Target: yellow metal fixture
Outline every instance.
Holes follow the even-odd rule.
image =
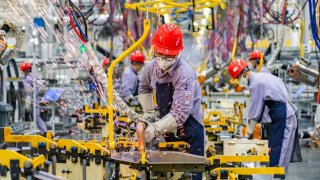
[[[61,139],[57,141],[57,146],[62,149],[66,149],[67,151],[71,151],[71,148],[77,148],[77,152],[80,154],[82,154],[88,152],[88,149],[75,140],[67,139]]]
[[[113,107],[113,71],[116,65],[124,59],[130,53],[140,45],[141,45],[146,38],[147,38],[150,28],[150,21],[149,19],[145,19],[144,22],[144,31],[142,37],[130,47],[125,51],[115,60],[112,63],[108,69],[108,98],[109,118],[109,146],[110,150],[114,150],[115,148],[114,132]]]
[[[5,127],[4,130],[4,142],[12,142],[17,143],[24,142],[29,143],[32,145],[30,146],[38,149],[39,144],[41,143],[45,143],[46,149],[49,150],[50,150],[50,147],[57,147],[57,145],[55,142],[44,137],[39,135],[12,135],[11,133],[12,131],[10,127]]]
[[[217,156],[212,156],[208,158],[207,159],[208,162],[210,162],[210,165],[214,165],[217,161],[215,160],[219,160],[219,164],[228,163],[235,162],[233,163],[242,162],[269,162],[269,156],[265,155],[255,155],[237,156],[224,156],[215,155]]]
[[[31,163],[32,167],[35,168],[39,167],[40,165],[42,168],[46,160],[44,156],[42,155],[35,157],[32,159],[29,158],[20,154],[17,152],[10,150],[0,150],[1,164],[3,166],[7,166],[5,167],[10,168],[10,161],[13,160],[19,160],[19,166],[20,168],[24,168],[25,163],[27,162]]]
[[[90,142],[86,142],[84,143],[82,144],[83,143],[79,143],[86,147],[89,151],[91,154],[95,155],[97,150],[101,152],[99,153],[104,156],[105,155],[110,155],[111,153],[110,151],[100,145],[101,144]]]
[[[174,149],[185,149],[189,148],[189,144],[185,142],[181,141],[176,141],[178,142],[162,142],[158,144],[158,148],[161,149],[171,148]]]
[[[284,175],[285,173],[284,168],[282,167],[267,167],[249,168],[243,168],[225,167],[227,168],[221,167],[223,168],[217,168],[211,171],[211,173],[217,174],[218,178],[216,179],[220,179],[221,177],[221,171],[223,170],[228,172],[229,178],[230,180],[234,180],[236,179],[236,175],[244,175],[263,174],[280,175]]]
[[[188,8],[193,6],[193,2],[177,2],[173,0],[156,0],[147,2],[131,3],[127,3],[125,4],[125,8],[129,8],[133,10],[139,9],[137,10],[157,14],[163,15],[166,14],[171,14],[174,8],[179,8],[174,12],[178,13],[180,12],[184,12],[188,11]],[[196,0],[198,1],[194,1],[194,6],[195,4],[194,10],[200,10],[206,8],[214,7],[224,2],[221,0]]]
[[[102,108],[98,106],[99,107],[90,108],[89,105],[85,105],[84,108],[85,113],[90,114],[103,114],[101,115],[106,116],[108,113],[108,108]]]

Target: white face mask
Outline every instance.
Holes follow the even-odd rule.
[[[239,85],[246,88],[248,86],[249,80],[247,77],[243,77],[243,75],[239,80]]]
[[[164,71],[166,70],[174,64],[176,60],[175,58],[168,58],[155,56],[154,58],[155,58],[161,70],[162,69]]]

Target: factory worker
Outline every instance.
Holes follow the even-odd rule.
[[[147,120],[154,115],[154,108],[153,93],[155,93],[161,119],[157,122],[151,123],[145,128],[145,141],[149,142],[155,137],[163,136],[167,142],[184,141],[191,145],[189,153],[204,156],[204,128],[202,123],[201,90],[195,73],[189,65],[185,61],[180,58],[179,54],[183,50],[182,33],[178,26],[171,24],[163,24],[156,32],[152,41],[152,45],[154,50],[153,60],[147,64],[143,71],[139,85],[139,94],[138,99],[144,111],[143,119]],[[194,179],[201,179],[203,173],[196,173]]]
[[[144,64],[145,58],[145,56],[140,51],[136,51],[130,56],[130,60],[131,64],[129,66],[125,67],[124,71],[121,76],[120,83],[120,96],[130,105],[134,106],[138,105],[138,100],[134,99],[138,94],[139,77],[138,73],[142,68]]]
[[[265,56],[264,55],[261,51],[257,50],[254,50],[250,55],[249,60],[251,64],[251,69],[255,72],[257,72],[260,62],[261,58],[262,55],[263,57],[263,61],[265,60]],[[269,124],[271,121],[269,114],[268,116],[268,111],[269,111],[267,106],[263,107],[265,108],[264,113],[262,117],[262,127],[261,125],[262,131],[262,139],[266,139],[267,137],[267,132],[269,128]],[[272,73],[264,66],[266,65],[262,65],[262,66],[259,72],[268,73]]]
[[[265,56],[263,55],[261,51],[257,50],[254,50],[250,55],[249,60],[252,66],[253,67],[251,67],[254,72],[256,72],[258,69],[260,62],[261,56],[263,56],[263,60],[265,60]],[[271,72],[263,65],[262,66],[260,70],[260,72],[269,73]]]
[[[296,106],[291,103],[289,93],[284,83],[280,78],[268,73],[257,73],[253,72],[248,69],[248,63],[242,60],[235,60],[228,65],[228,70],[231,77],[238,80],[242,86],[249,86],[251,105],[249,111],[249,126],[246,134],[246,138],[251,138],[256,124],[261,121],[261,117],[264,111],[265,104],[269,109],[269,114],[271,118],[271,122],[268,134],[268,143],[270,150],[270,167],[279,166],[284,166],[288,171],[288,166],[290,162],[295,142],[295,138],[297,126],[297,119],[295,113],[297,109]]]
[[[39,84],[40,84],[35,76],[31,73],[32,69],[32,65],[27,62],[23,62],[20,67],[20,70],[25,74],[25,78],[23,82],[24,83],[24,87],[26,91],[25,99],[26,105],[27,116],[32,117],[32,113],[33,101],[33,93],[35,89],[35,91],[37,100],[36,101],[36,122],[37,126],[41,133],[48,131],[46,125],[40,115],[39,100],[38,92],[39,90]]]

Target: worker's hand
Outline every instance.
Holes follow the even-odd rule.
[[[155,127],[151,124],[150,125],[149,124],[145,130],[145,141],[146,143],[150,143],[156,136],[156,131]]]
[[[250,96],[250,91],[248,90],[244,90],[243,92],[245,96]]]
[[[144,113],[142,117],[143,119],[152,123],[156,121],[157,119],[157,118],[154,112],[147,112],[145,113]]]
[[[147,127],[145,130],[145,140],[147,143],[151,142],[152,139],[156,137],[159,137],[164,134],[169,133],[176,133],[177,131],[177,126],[178,126],[175,119],[171,114],[168,114],[158,121],[154,123],[151,123],[145,120],[144,120],[147,125]]]
[[[130,95],[126,97],[125,100],[127,104],[131,107],[135,107],[139,106],[139,102],[137,98],[132,96],[133,95]]]
[[[256,121],[252,119],[252,120],[249,121],[249,125],[247,127],[247,131],[245,137],[245,138],[250,139],[252,138],[255,127],[257,123],[257,121]]]
[[[28,112],[30,112],[32,107],[32,97],[28,96],[25,98],[25,110]]]

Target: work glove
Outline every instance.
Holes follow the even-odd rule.
[[[252,138],[255,127],[257,123],[257,121],[253,120],[252,119],[249,123],[248,127],[247,125],[247,129],[246,133],[245,138],[250,139]]]
[[[25,109],[27,112],[31,112],[32,110],[32,97],[31,96],[27,96],[25,99]]]
[[[156,119],[154,103],[153,98],[153,94],[151,93],[147,93],[143,94],[139,94],[138,96],[138,99],[142,108],[144,113],[142,118],[148,121],[152,122]]]
[[[139,102],[136,97],[133,97],[133,95],[130,95],[126,97],[125,100],[127,104],[131,107],[135,107],[139,106]]]
[[[177,126],[176,119],[170,114],[168,114],[158,121],[154,123],[150,123],[145,130],[145,142],[149,143],[153,139],[167,133],[176,133],[178,124]]]

